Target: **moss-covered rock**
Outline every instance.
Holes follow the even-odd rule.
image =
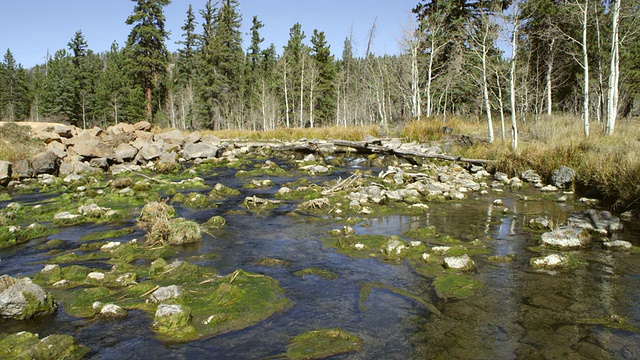
[[[182,218],[170,219],[168,226],[168,230],[169,232],[167,240],[167,244],[172,245],[180,245],[200,242],[202,239],[200,228],[196,222]]]
[[[308,276],[316,276],[326,280],[334,280],[338,278],[338,276],[334,273],[330,271],[318,268],[304,268],[306,269],[299,270],[293,273],[295,274],[293,275],[304,278]]]
[[[451,274],[447,274],[438,277],[432,282],[435,289],[437,296],[442,299],[463,299],[472,296],[474,292],[482,286],[480,282],[467,275]]]
[[[192,319],[191,310],[189,307],[176,304],[160,304],[155,313],[152,328],[163,337],[169,338],[173,340],[180,340],[186,338],[192,338],[195,334],[195,329],[191,324]]]
[[[297,336],[290,340],[287,348],[286,357],[289,359],[320,359],[360,350],[362,345],[362,340],[356,336],[345,331],[339,328],[333,329],[326,329],[311,331]]]
[[[28,278],[14,278],[4,275],[0,277],[0,318],[8,318],[21,320],[28,319],[38,316],[43,316],[51,314],[56,310],[57,306],[51,294],[47,292],[40,286],[34,283]]]
[[[16,359],[51,360],[55,359],[74,360],[83,358],[90,350],[88,347],[77,344],[71,335],[52,334],[40,340],[36,334],[28,332],[20,332],[20,333],[5,335],[0,335],[0,358],[7,359]]]
[[[213,216],[202,225],[206,227],[213,229],[220,229],[226,226],[226,219],[219,215],[215,215],[217,216]]]

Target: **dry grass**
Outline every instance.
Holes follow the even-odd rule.
[[[524,123],[519,130],[519,147],[517,151],[512,151],[510,139],[506,141],[498,140],[493,144],[476,146],[466,149],[459,149],[464,156],[493,159],[498,160],[497,169],[514,175],[528,169],[534,169],[549,180],[553,171],[563,165],[573,168],[578,173],[578,187],[596,190],[620,209],[640,206],[640,126],[634,121],[620,121],[613,136],[605,135],[596,122],[591,124],[591,136],[587,139],[584,135],[581,119],[577,117],[561,116]]]
[[[41,141],[32,137],[30,131],[32,130],[27,126],[21,126],[15,123],[7,123],[0,127],[0,160],[4,160],[12,162],[18,160],[29,159],[45,149]]]
[[[303,138],[310,139],[338,139],[356,141],[362,140],[367,134],[375,137],[379,136],[379,128],[376,126],[352,127],[344,127],[334,126],[332,127],[310,128],[283,128],[261,132],[262,131],[232,130],[225,130],[210,132],[208,131],[203,133],[211,133],[221,138],[232,139],[267,140],[271,140],[275,139],[285,141],[295,141]]]

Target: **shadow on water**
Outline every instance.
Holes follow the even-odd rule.
[[[438,300],[432,287],[432,279],[417,274],[408,262],[390,263],[371,258],[351,258],[337,253],[321,243],[328,230],[344,225],[328,219],[306,215],[290,216],[291,207],[287,205],[265,214],[226,214],[227,227],[214,235],[206,234],[201,244],[184,248],[174,257],[217,268],[222,275],[238,269],[265,274],[278,280],[295,307],[247,329],[183,344],[164,343],[157,340],[150,329],[151,319],[141,311],[131,311],[125,320],[77,319],[66,314],[62,306],[54,317],[23,322],[1,321],[2,332],[29,331],[43,335],[55,332],[71,334],[81,343],[92,347],[89,359],[133,358],[212,359],[257,359],[283,354],[290,338],[310,330],[339,327],[358,335],[364,342],[362,352],[332,357],[336,359],[479,358],[640,358],[640,334],[580,323],[580,319],[605,317],[615,313],[640,326],[640,260],[639,255],[607,252],[596,248],[576,254],[586,264],[575,269],[545,273],[532,271],[528,265],[529,258],[540,255],[531,251],[540,235],[527,230],[529,219],[545,215],[560,224],[572,211],[584,209],[574,198],[564,204],[546,198],[533,202],[522,202],[519,195],[537,190],[525,189],[518,193],[507,190],[504,194],[472,197],[460,202],[429,203],[430,211],[420,216],[386,216],[368,219],[354,227],[357,234],[401,235],[411,229],[435,225],[438,235],[446,235],[468,242],[479,238],[490,250],[490,255],[511,256],[513,261],[498,263],[488,261],[488,255],[473,256],[478,268],[471,274],[485,286],[473,296],[463,300]],[[246,196],[258,195],[273,198],[275,191],[284,183],[295,181],[299,177],[271,178],[277,185],[266,189],[248,189],[240,187],[252,179],[233,177],[234,171],[226,169],[215,176],[200,175],[209,187],[219,183],[241,190],[241,194],[227,199],[218,207],[204,210],[176,207],[179,215],[202,223],[212,216],[240,209]],[[0,274],[32,275],[42,269],[50,255],[40,246],[49,239],[38,239],[18,247],[0,250]],[[60,250],[76,248],[80,237],[86,233],[135,226],[134,218],[122,223],[68,227],[50,238],[62,239]],[[373,288],[365,301],[361,302],[360,287],[370,281],[409,291],[432,301],[443,314],[437,317],[408,298],[383,288]],[[312,267],[326,269],[338,275],[336,280],[326,280],[316,276],[300,277],[294,275],[295,271]],[[640,246],[638,224],[626,224],[627,228],[620,238]],[[346,178],[353,169],[345,168],[331,175],[309,178],[310,182],[319,183],[339,177]],[[274,258],[286,261],[286,266],[269,267],[257,265],[258,260]],[[137,231],[113,240],[125,241],[144,236]],[[15,201],[38,201],[38,195],[16,196]],[[493,199],[502,198],[503,205],[494,205]],[[107,267],[107,264],[91,263],[92,267]]]

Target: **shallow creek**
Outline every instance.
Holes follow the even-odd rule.
[[[538,245],[540,234],[528,230],[528,220],[545,215],[560,224],[572,211],[587,209],[573,194],[563,203],[554,201],[556,196],[541,196],[539,190],[528,187],[485,195],[471,194],[466,200],[428,203],[429,209],[422,215],[367,216],[353,226],[357,234],[400,236],[409,230],[434,225],[438,236],[445,234],[467,243],[479,238],[488,249],[489,254],[472,256],[477,268],[469,275],[484,285],[470,297],[462,300],[442,300],[437,297],[432,285],[433,279],[416,273],[408,261],[386,262],[377,258],[353,258],[340,254],[322,242],[329,230],[343,227],[345,222],[320,215],[289,216],[296,202],[288,201],[274,210],[260,214],[226,214],[228,210],[241,209],[244,198],[256,194],[270,199],[283,183],[295,181],[296,177],[270,178],[277,185],[267,189],[240,188],[254,178],[234,178],[235,170],[217,170],[218,175],[198,174],[210,188],[217,183],[241,190],[241,195],[229,197],[217,208],[197,209],[175,206],[179,216],[202,223],[214,215],[224,215],[228,226],[214,236],[205,233],[201,244],[182,247],[168,262],[175,258],[218,269],[220,274],[229,274],[237,269],[264,274],[276,279],[294,305],[291,309],[243,330],[185,343],[167,343],[159,341],[151,330],[151,320],[143,311],[133,310],[124,320],[78,319],[66,314],[62,303],[55,315],[42,319],[23,321],[0,321],[1,332],[30,331],[44,336],[53,332],[73,335],[77,342],[92,348],[87,358],[98,359],[134,358],[139,359],[256,359],[277,356],[285,352],[287,343],[292,337],[310,330],[341,327],[363,340],[362,351],[332,357],[337,359],[512,358],[542,359],[603,358],[629,359],[640,358],[640,334],[601,325],[588,324],[586,320],[608,318],[615,314],[640,327],[640,254],[601,250],[599,245],[572,253],[584,263],[572,269],[552,271],[535,271],[528,265],[529,259],[540,255],[528,248]],[[32,276],[44,267],[51,255],[37,246],[51,239],[62,239],[64,249],[78,248],[79,237],[91,232],[135,226],[133,218],[110,224],[86,224],[62,228],[58,234],[0,251],[0,274]],[[414,300],[383,287],[374,287],[365,300],[361,301],[361,286],[373,281],[409,292],[433,304],[443,315],[437,316]],[[640,247],[640,224],[624,222],[625,231],[614,236]],[[332,271],[338,278],[330,281],[317,276],[297,277],[295,271],[311,267]],[[346,167],[320,177],[309,177],[310,182],[317,183],[349,175],[356,168]],[[11,194],[14,202],[35,204],[46,195]],[[267,257],[287,261],[287,266],[260,266],[256,262]],[[138,231],[112,240],[124,242],[145,237]],[[487,259],[492,255],[512,257],[511,262],[492,262]],[[84,266],[108,269],[110,265],[92,261]],[[529,196],[537,201],[522,202],[522,196]],[[502,199],[503,205],[493,205],[496,198]],[[0,202],[0,209],[8,203]]]

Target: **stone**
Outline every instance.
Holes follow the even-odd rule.
[[[90,139],[85,141],[79,142],[72,147],[72,150],[77,154],[85,158],[86,159],[101,158],[116,159],[115,151],[104,142],[98,139]]]
[[[87,274],[87,278],[93,280],[97,281],[101,281],[105,279],[105,274],[101,272],[91,272]]]
[[[71,214],[70,212],[66,211],[64,212],[63,212],[55,214],[53,218],[56,220],[73,220],[80,217],[82,216],[78,214]]]
[[[494,179],[504,184],[510,184],[510,180],[507,174],[500,172],[496,172],[494,175]]]
[[[553,221],[547,218],[538,217],[529,221],[529,227],[535,230],[552,229],[554,224],[553,225]]]
[[[474,268],[475,264],[471,258],[466,254],[461,256],[449,257],[444,257],[444,267],[457,270],[471,270]]]
[[[525,181],[529,183],[541,183],[542,179],[540,175],[533,171],[534,170],[529,169],[522,173],[521,173],[520,177]]]
[[[570,259],[569,256],[561,254],[551,254],[544,257],[536,258],[531,259],[529,263],[532,268],[543,268],[548,269],[561,268],[568,267]]]
[[[203,143],[204,143],[217,146],[221,144],[221,139],[218,137],[214,135],[211,134],[207,134],[203,136],[202,137],[200,141]]]
[[[399,237],[395,236],[391,236],[387,241],[387,242],[384,248],[384,252],[389,255],[397,255],[401,253],[403,251],[407,249],[406,245],[405,244]]]
[[[35,172],[30,161],[26,159],[15,161],[12,165],[12,178],[17,179],[31,178],[35,176]]]
[[[34,175],[45,174],[51,174],[56,175],[59,170],[59,161],[58,157],[54,153],[50,151],[46,151],[38,154],[34,156],[31,162],[34,171]]]
[[[155,136],[156,141],[161,140],[163,140],[165,143],[181,145],[184,141],[184,136],[180,130],[171,130],[163,133],[157,134]]]
[[[613,241],[607,241],[602,244],[604,249],[615,251],[627,251],[631,250],[633,246],[630,242],[621,240],[617,240]]]
[[[133,128],[137,131],[143,131],[147,132],[151,130],[152,126],[151,123],[150,123],[146,121],[142,121],[134,124],[133,123]]]
[[[442,255],[447,253],[450,249],[450,247],[446,246],[435,246],[431,249],[434,253],[439,254],[441,254]]]
[[[116,147],[115,152],[115,156],[117,160],[122,162],[127,161],[134,159],[138,152],[138,149],[131,145],[126,143],[121,143]]]
[[[558,188],[552,185],[548,185],[541,188],[540,187],[540,191],[545,192],[557,192],[558,190]]]
[[[110,242],[100,247],[100,251],[105,252],[112,252],[116,250],[121,244],[121,242],[113,241]]]
[[[149,296],[149,301],[153,303],[159,303],[163,302],[167,300],[179,298],[183,294],[182,290],[179,286],[175,285],[171,285],[164,287],[160,287]]]
[[[106,210],[106,209],[101,207],[94,203],[90,203],[92,204],[81,205],[78,209],[79,214],[81,214],[87,216],[98,217],[102,215]]]
[[[162,150],[158,145],[154,144],[148,144],[143,147],[142,147],[138,153],[137,158],[142,160],[146,162],[149,161],[159,158],[162,154]]]
[[[102,306],[99,314],[102,316],[107,317],[113,317],[118,318],[127,316],[127,311],[120,307],[120,306],[110,303]]]
[[[184,138],[184,143],[187,144],[191,144],[200,142],[202,138],[202,134],[200,133],[201,132],[195,131],[191,133]]]
[[[587,210],[572,213],[567,220],[567,226],[583,228],[589,230],[598,232],[604,235],[609,235],[615,232],[619,232],[623,230],[623,226],[619,218],[613,215],[608,211],[600,211],[593,209],[587,209]]]
[[[156,330],[167,331],[178,330],[190,324],[191,320],[191,310],[187,307],[183,307],[182,305],[172,304],[160,304],[155,312],[153,326]]]
[[[0,184],[4,185],[8,183],[11,179],[12,175],[12,163],[7,161],[4,161],[0,160]]]
[[[562,166],[553,172],[551,178],[551,183],[555,186],[559,188],[568,188],[572,186],[575,178],[576,174],[574,170],[566,166]]]
[[[22,320],[38,316],[52,314],[56,309],[56,305],[51,295],[40,286],[34,283],[28,278],[15,279],[3,274],[0,278],[0,318],[8,318]]]
[[[183,158],[188,161],[193,159],[200,158],[208,158],[215,157],[218,151],[218,147],[205,143],[187,143],[184,147],[182,154]]]
[[[582,248],[591,243],[591,237],[586,229],[577,227],[566,227],[561,227],[549,232],[542,234],[541,239],[542,244],[548,246],[565,250],[572,249]]]
[[[107,158],[99,157],[101,158],[93,158],[89,161],[89,165],[93,168],[104,170],[107,170],[109,167],[109,163]]]

